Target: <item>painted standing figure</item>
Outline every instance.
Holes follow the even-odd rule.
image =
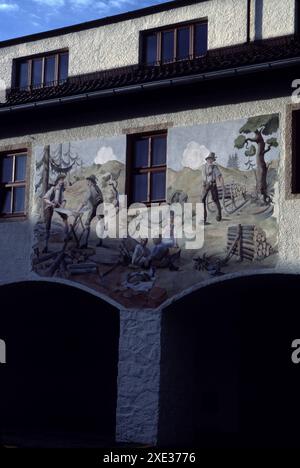
[[[64,199],[65,183],[66,175],[59,175],[56,180],[54,185],[47,191],[43,198],[44,204],[44,219],[46,226],[46,244],[43,253],[48,253],[48,245],[50,236],[52,219],[54,212],[54,208],[65,208],[66,200]],[[68,220],[68,216],[62,213],[58,213],[62,219],[64,223],[65,228],[64,229],[65,234],[65,238],[67,238],[69,233]]]
[[[203,165],[202,170],[203,189],[202,192],[202,202],[204,206],[204,223],[208,222],[207,221],[207,208],[206,203],[209,192],[211,193],[212,199],[215,204],[217,208],[217,215],[216,220],[221,222],[222,218],[222,211],[218,195],[217,180],[220,184],[224,185],[223,177],[221,172],[219,168],[215,163],[216,159],[215,153],[211,153],[205,158],[207,162]]]
[[[83,249],[88,247],[88,242],[90,234],[90,227],[93,220],[98,215],[99,219],[104,216],[97,214],[97,209],[103,202],[103,195],[101,190],[97,184],[97,178],[94,174],[86,178],[87,182],[87,190],[84,199],[83,203],[79,206],[78,211],[81,211],[84,207],[88,207],[88,212],[87,217],[85,223],[85,228],[82,236],[81,243],[81,248]],[[102,239],[99,239],[98,247],[102,245]]]

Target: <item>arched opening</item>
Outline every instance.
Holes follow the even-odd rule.
[[[300,316],[298,304],[300,276],[271,274],[245,277],[218,283],[199,290],[183,298],[165,309],[162,322],[162,344],[159,443],[163,445],[188,445],[200,447],[296,447],[300,445],[300,399],[300,366],[292,363],[292,341],[300,337]]]
[[[0,287],[0,338],[6,342],[6,364],[0,366],[1,379],[0,418],[0,434],[3,443],[15,444],[19,446],[52,446],[56,447],[105,445],[114,443],[116,419],[118,351],[119,341],[119,311],[99,298],[75,288],[56,283],[38,282],[25,282]]]

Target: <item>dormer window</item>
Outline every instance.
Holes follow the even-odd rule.
[[[159,30],[143,33],[142,40],[142,63],[148,65],[156,65],[196,58],[206,54],[208,45],[208,25],[207,21],[202,21],[189,24],[180,25]]]
[[[41,88],[39,87],[51,86],[62,83],[68,78],[68,73],[69,55],[67,51],[60,52],[52,53],[46,55],[42,55],[26,58],[16,61],[16,87],[20,89]]]

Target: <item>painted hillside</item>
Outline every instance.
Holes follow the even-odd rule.
[[[103,192],[104,200],[107,203],[113,202],[115,196],[114,193],[116,192],[111,190],[110,180],[114,181],[114,186],[119,193],[123,194],[125,189],[125,168],[124,164],[118,161],[109,161],[102,165],[94,164],[88,167],[84,167],[81,175],[71,186],[67,186],[65,193],[65,198],[67,202],[67,208],[75,210],[84,198],[86,190],[86,177],[87,177],[93,174],[97,177],[99,186]]]
[[[202,180],[202,174],[201,170],[194,170],[186,167],[179,171],[176,171],[170,168],[168,170],[167,180],[168,192],[168,200],[176,190],[182,190],[189,196],[189,202],[196,203],[200,201],[203,181]],[[252,170],[246,171],[242,171],[238,169],[228,168],[218,165],[219,168],[223,176],[225,184],[234,183],[246,188],[248,193],[253,193],[255,190],[256,181],[255,176],[255,172]],[[269,163],[267,180],[268,182],[268,189],[272,194],[277,177],[277,173],[279,161],[278,160],[274,160]]]

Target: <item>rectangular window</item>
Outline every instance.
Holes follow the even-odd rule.
[[[36,88],[46,86],[51,86],[56,84],[60,84],[68,78],[68,72],[69,56],[68,52],[57,52],[59,53],[47,54],[48,55],[23,59],[16,62],[17,72],[17,81],[16,86],[21,89],[28,89],[29,87]]]
[[[22,88],[28,87],[29,83],[29,70],[28,63],[26,62],[21,62],[19,65],[19,87]]]
[[[0,155],[0,217],[11,217],[24,216],[25,212],[26,175],[27,155],[26,151],[15,152],[7,153]]]
[[[154,203],[161,203],[166,201],[166,165],[167,143],[167,133],[159,133],[150,135],[140,135],[132,137],[128,137],[129,160],[127,188],[130,203],[143,203],[147,205]]]
[[[45,85],[49,85],[54,84],[55,81],[59,81],[54,79],[56,78],[56,57],[54,56],[50,56],[45,58],[45,78],[44,83]]]
[[[67,79],[68,77],[69,56],[69,54],[67,53],[61,53],[59,56],[59,81],[63,81]]]
[[[146,36],[145,37],[144,46],[144,50],[143,54],[145,58],[146,63],[148,64],[152,64],[154,65],[157,60],[157,35],[155,34],[150,34]]]
[[[37,86],[41,84],[43,80],[43,60],[41,59],[36,59],[32,61],[32,84],[33,86]]]
[[[189,24],[181,25],[167,29],[163,29],[144,34],[142,38],[143,48],[142,60],[145,65],[153,65],[161,63],[167,63],[196,58],[205,55],[208,47],[208,21],[202,21]]]
[[[202,56],[202,55],[206,54],[207,50],[208,34],[207,23],[199,23],[201,24],[196,24],[194,30],[194,52],[196,57]]]
[[[190,55],[190,30],[189,26],[184,28],[179,28],[177,31],[177,53],[176,57],[179,61],[180,60],[188,59]]]
[[[161,55],[161,59],[163,63],[172,62],[174,59],[174,48],[175,38],[174,31],[165,31],[167,32],[162,32],[162,36]]]

